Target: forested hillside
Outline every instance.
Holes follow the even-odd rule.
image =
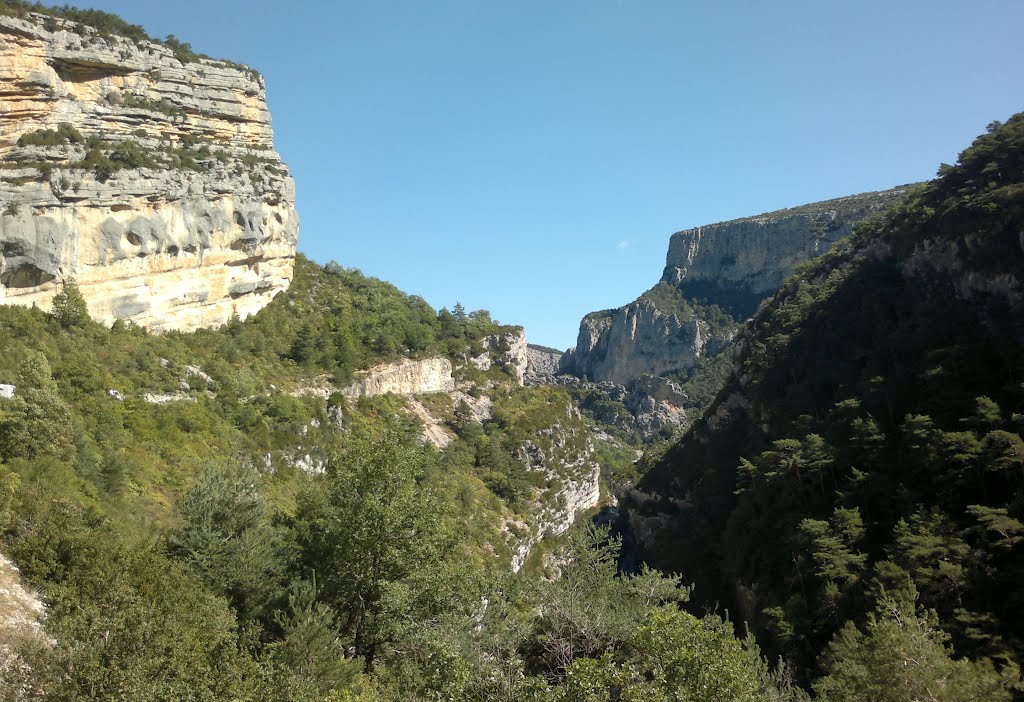
[[[633,528],[647,563],[680,572],[695,585],[695,601],[728,610],[736,621],[744,622],[768,651],[791,660],[802,678],[827,699],[991,699],[997,669],[1013,677],[1024,650],[1024,277],[1024,114],[994,124],[959,159],[885,215],[865,223],[821,259],[801,268],[758,313],[742,340],[738,369],[700,422],[657,462],[628,502]],[[923,654],[914,660],[924,622],[938,623],[931,641],[948,639],[956,656],[983,661],[972,675],[992,678],[973,698]]]
[[[297,253],[291,179],[275,155],[261,77],[243,66],[204,58],[172,36],[154,44],[142,28],[104,12],[0,0],[7,97],[30,106],[6,111],[8,153],[0,237],[0,266],[21,307],[0,306],[0,702],[811,702],[1005,702],[1023,697],[1024,628],[1024,113],[992,126],[931,184],[851,197],[682,232],[674,236],[664,280],[631,305],[584,318],[571,380],[553,350],[528,346],[524,331],[457,304],[445,310],[334,262],[321,266]],[[62,170],[97,182],[92,201],[59,176]],[[762,302],[794,265],[826,249]],[[702,418],[677,443],[672,436],[706,405]],[[234,155],[208,148],[211,136],[239,147]],[[142,140],[103,144],[113,128]],[[84,116],[90,135],[61,120]],[[153,205],[161,181],[168,211]],[[176,240],[166,223],[189,224]],[[608,485],[627,490],[618,504]]]

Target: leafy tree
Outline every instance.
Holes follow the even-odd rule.
[[[37,352],[25,358],[18,370],[18,395],[8,400],[0,400],[0,458],[35,458],[41,456],[66,457],[73,451],[71,409],[59,394],[49,364],[44,354]]]
[[[0,529],[2,529],[10,515],[10,511],[20,480],[17,474],[11,471],[0,462]]]
[[[604,702],[610,699],[618,699],[624,702],[672,702],[679,700],[698,702],[753,702],[765,699],[756,661],[733,634],[729,625],[714,617],[701,620],[674,607],[664,606],[651,609],[639,626],[628,659],[619,665],[612,656],[579,659],[569,668],[564,682],[550,698],[559,702]]]
[[[822,659],[826,674],[814,686],[823,701],[837,702],[871,700],[875,702],[904,702],[909,699],[936,702],[962,702],[966,700],[984,700],[988,702],[1012,699],[1012,691],[1020,682],[1019,669],[1008,663],[1000,671],[988,660],[975,661],[954,659],[947,643],[949,636],[939,629],[934,613],[919,613],[916,608],[917,592],[912,589],[889,593],[883,592],[875,612],[869,615],[863,632],[849,621],[833,640]]]
[[[646,569],[636,576],[617,578],[617,561],[621,540],[609,538],[608,528],[598,529],[591,526],[570,536],[560,559],[559,576],[542,589],[543,611],[537,623],[536,643],[540,660],[548,674],[563,675],[579,658],[596,658],[619,649],[630,639],[637,623],[649,608],[668,602],[682,602],[688,598],[688,590],[682,587],[678,578],[667,578],[658,573]]]
[[[253,472],[236,467],[224,468],[210,466],[200,476],[194,488],[177,507],[182,524],[169,533],[167,539],[167,551],[199,576],[210,590],[228,599],[242,618],[262,617],[270,619],[269,612],[281,594],[284,565],[283,546],[279,533],[270,525],[266,503],[258,489]]]
[[[304,324],[298,330],[289,350],[288,356],[297,363],[301,365],[309,364],[316,357],[317,349],[317,341],[311,324]]]
[[[346,659],[334,610],[318,600],[315,583],[300,581],[294,585],[288,597],[287,609],[275,613],[275,620],[281,631],[281,640],[269,645],[270,657],[290,673],[285,683],[293,697],[302,699],[323,698],[329,691],[348,687],[359,674],[359,669],[355,662]]]
[[[441,562],[446,552],[436,500],[419,485],[429,458],[408,429],[390,421],[378,437],[355,436],[344,452],[331,459],[325,483],[313,487],[299,495],[295,524],[295,531],[304,564],[322,580],[322,597],[339,612],[342,630],[350,639],[356,651],[371,668],[383,644],[399,638],[415,620],[431,615],[441,604],[435,600],[438,593],[425,590],[432,573],[444,570]]]
[[[38,689],[46,691],[46,699],[73,700],[111,700],[169,702],[185,699],[221,701],[265,696],[270,690],[260,689],[264,677],[255,661],[239,649],[235,619],[223,601],[204,590],[199,582],[183,573],[179,566],[153,551],[125,546],[106,529],[94,529],[85,533],[56,535],[61,544],[54,544],[63,559],[59,580],[48,588],[48,634],[56,639],[57,645],[38,650],[30,661]]]

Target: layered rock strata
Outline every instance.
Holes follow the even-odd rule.
[[[452,374],[452,363],[445,357],[434,357],[420,360],[406,360],[380,365],[359,373],[353,384],[341,390],[341,394],[349,398],[367,397],[391,393],[398,395],[411,395],[442,392],[449,393],[455,390],[455,381]]]
[[[663,275],[659,286],[635,301],[620,308],[589,314],[581,322],[576,348],[568,350],[561,360],[561,372],[598,382],[606,381],[624,385],[641,376],[678,373],[693,367],[702,356],[714,353],[731,340],[737,323],[753,313],[761,300],[778,288],[800,263],[825,253],[834,243],[849,235],[858,221],[885,210],[906,194],[907,186],[885,191],[856,195],[678,232],[671,237]],[[712,324],[698,316],[696,306],[717,305],[730,319]],[[665,296],[674,296],[693,307],[682,313],[663,302]]]
[[[32,13],[23,19],[0,16],[0,303],[48,307],[62,284],[74,281],[79,286],[93,318],[108,325],[118,318],[157,330],[187,330],[214,325],[258,311],[291,282],[298,229],[293,181],[274,148],[262,76],[243,66],[181,54],[162,44],[104,35],[80,24]]]

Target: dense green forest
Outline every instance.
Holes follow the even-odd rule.
[[[508,332],[483,312],[435,310],[395,288],[334,264],[321,267],[299,256],[293,286],[259,314],[216,330],[156,335],[118,323],[108,330],[90,321],[86,305],[72,285],[59,294],[51,311],[0,307],[0,380],[18,386],[14,397],[0,401],[0,549],[47,604],[44,636],[0,624],[17,665],[0,666],[0,696],[47,700],[272,700],[605,699],[612,685],[639,699],[668,700],[684,689],[705,700],[798,699],[783,669],[766,666],[753,642],[742,642],[718,616],[695,617],[679,608],[689,591],[678,579],[650,571],[618,576],[618,540],[588,525],[535,546],[519,574],[509,572],[513,532],[536,519],[538,503],[558,499],[561,475],[528,470],[519,449],[528,440],[570,460],[584,450],[590,432],[561,387],[521,388],[499,364],[484,371],[465,361],[483,351],[483,337]],[[441,451],[423,443],[400,398],[387,396],[350,401],[338,394],[304,394],[302,388],[343,385],[357,369],[393,358],[447,354],[469,396],[486,393],[494,405],[489,419],[479,421],[445,395],[419,398],[447,421],[454,440]],[[323,472],[295,460],[297,453],[323,458]]]
[[[726,608],[768,651],[791,661],[801,680],[827,699],[995,699],[998,674],[1014,680],[1024,649],[1024,394],[1022,276],[1024,265],[1024,116],[1016,115],[1005,124],[994,123],[952,166],[942,165],[938,179],[920,187],[885,216],[863,223],[851,238],[799,271],[760,311],[745,334],[736,372],[700,423],[657,461],[628,503],[646,561],[682,572],[701,604]],[[963,670],[992,681],[991,690],[974,697],[929,670],[929,660],[907,661],[915,632],[906,622],[916,616],[935,632],[927,639],[950,646]],[[908,681],[889,679],[901,658],[910,675],[932,686],[930,695],[919,698]]]

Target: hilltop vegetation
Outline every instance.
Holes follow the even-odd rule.
[[[163,39],[151,37],[142,26],[129,23],[117,14],[86,8],[77,8],[69,5],[51,6],[25,0],[0,0],[0,14],[13,17],[23,17],[30,13],[37,13],[67,20],[95,30],[100,37],[105,39],[113,35],[125,38],[137,43],[145,41],[162,44],[171,49],[176,59],[183,63],[212,58],[207,55],[195,52],[188,42],[183,42],[171,34]],[[50,30],[56,29],[58,25],[52,24]],[[257,75],[251,68],[244,69]]]
[[[863,223],[851,238],[798,272],[757,315],[746,335],[736,372],[699,424],[651,470],[632,499],[648,562],[682,571],[704,603],[719,603],[744,620],[771,653],[784,655],[828,699],[913,699],[892,665],[925,639],[938,651],[949,641],[963,671],[974,665],[982,699],[998,699],[998,668],[1012,681],[1024,651],[1022,544],[1024,540],[1024,382],[1021,286],[1024,255],[1019,237],[1024,221],[1024,116],[1016,115],[1005,124],[996,123],[933,182],[920,187],[885,216]],[[918,611],[932,632],[915,644],[905,619]],[[951,682],[938,699],[970,699]],[[946,674],[921,669],[913,674],[921,680]]]

